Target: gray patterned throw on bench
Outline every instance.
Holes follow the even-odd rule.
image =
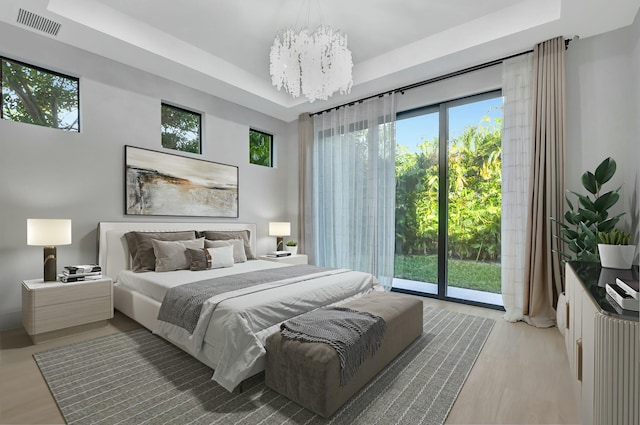
[[[386,329],[386,322],[380,317],[367,312],[362,312],[340,307],[328,307],[315,310],[284,322],[281,326],[282,337],[302,342],[326,343],[336,350],[340,361],[341,379],[340,386],[344,386],[357,371],[358,367],[364,362],[369,355],[373,355],[381,345]]]

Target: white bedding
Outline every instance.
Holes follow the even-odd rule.
[[[313,279],[303,278],[300,282],[293,279],[263,284],[213,297],[206,302],[195,331],[191,334],[179,327],[160,320],[154,332],[179,346],[195,357],[204,358],[211,364],[215,365],[213,379],[230,392],[254,371],[263,369],[265,351],[264,346],[266,338],[278,329],[280,323],[290,318],[323,306],[340,304],[354,298],[376,290],[382,290],[375,278],[368,273],[340,270],[317,274]],[[231,268],[211,270],[205,273],[188,271],[135,273],[122,270],[118,279],[120,283],[139,291],[155,299],[161,300],[168,289],[177,285],[204,280],[209,278],[269,268],[290,266],[273,262],[257,260],[238,264]]]
[[[130,270],[122,270],[118,275],[117,281],[127,287],[143,294],[160,302],[162,301],[168,289],[179,285],[196,281],[242,273],[271,268],[285,267],[290,265],[276,262],[261,260],[252,260],[242,263],[237,263],[232,267],[199,271],[181,270],[166,272],[152,272],[136,273]]]

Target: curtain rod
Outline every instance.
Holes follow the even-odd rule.
[[[377,97],[382,97],[387,94],[400,92],[402,94],[407,90],[419,87],[472,72],[487,68],[501,63],[506,60],[533,52],[533,50],[528,50],[523,52],[515,54],[481,64],[469,67],[464,69],[439,76],[426,80],[408,85],[395,89],[368,96],[355,101],[350,102],[309,114],[310,116],[319,115],[332,110],[337,110],[346,106],[350,106],[363,101]],[[572,39],[565,39],[565,49],[567,49]]]
[[[431,78],[426,80],[383,92],[365,97],[355,101],[350,102],[326,109],[318,112],[310,113],[310,116],[319,115],[332,110],[337,110],[346,106],[350,106],[376,97],[382,97],[391,93],[404,93],[404,91],[430,84],[476,71],[490,67],[501,63],[505,60],[532,52],[532,50],[527,51],[491,61],[481,64],[472,66],[464,69],[452,72],[439,76]]]

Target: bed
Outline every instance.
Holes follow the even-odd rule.
[[[245,245],[248,253],[256,253],[256,225],[239,223],[196,223],[100,222],[99,227],[99,262],[104,274],[114,280],[114,307],[143,326],[173,343],[213,369],[213,379],[229,391],[233,391],[242,381],[265,369],[265,339],[278,330],[280,323],[292,317],[326,305],[338,305],[382,288],[372,274],[345,270],[318,270],[300,277],[263,283],[247,288],[236,289],[207,299],[192,334],[158,318],[163,300],[168,292],[208,279],[227,280],[250,273],[263,275],[292,272],[281,268],[298,266],[256,259],[236,263],[231,267],[200,271],[181,270],[161,272],[153,271],[138,273],[132,271],[132,260],[126,236],[128,232],[171,232],[182,231],[249,232]]]

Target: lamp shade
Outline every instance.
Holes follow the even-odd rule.
[[[71,244],[72,240],[71,219],[27,219],[27,244],[37,246],[46,246],[67,245]]]
[[[291,227],[289,222],[269,222],[269,236],[289,236],[291,233]]]

